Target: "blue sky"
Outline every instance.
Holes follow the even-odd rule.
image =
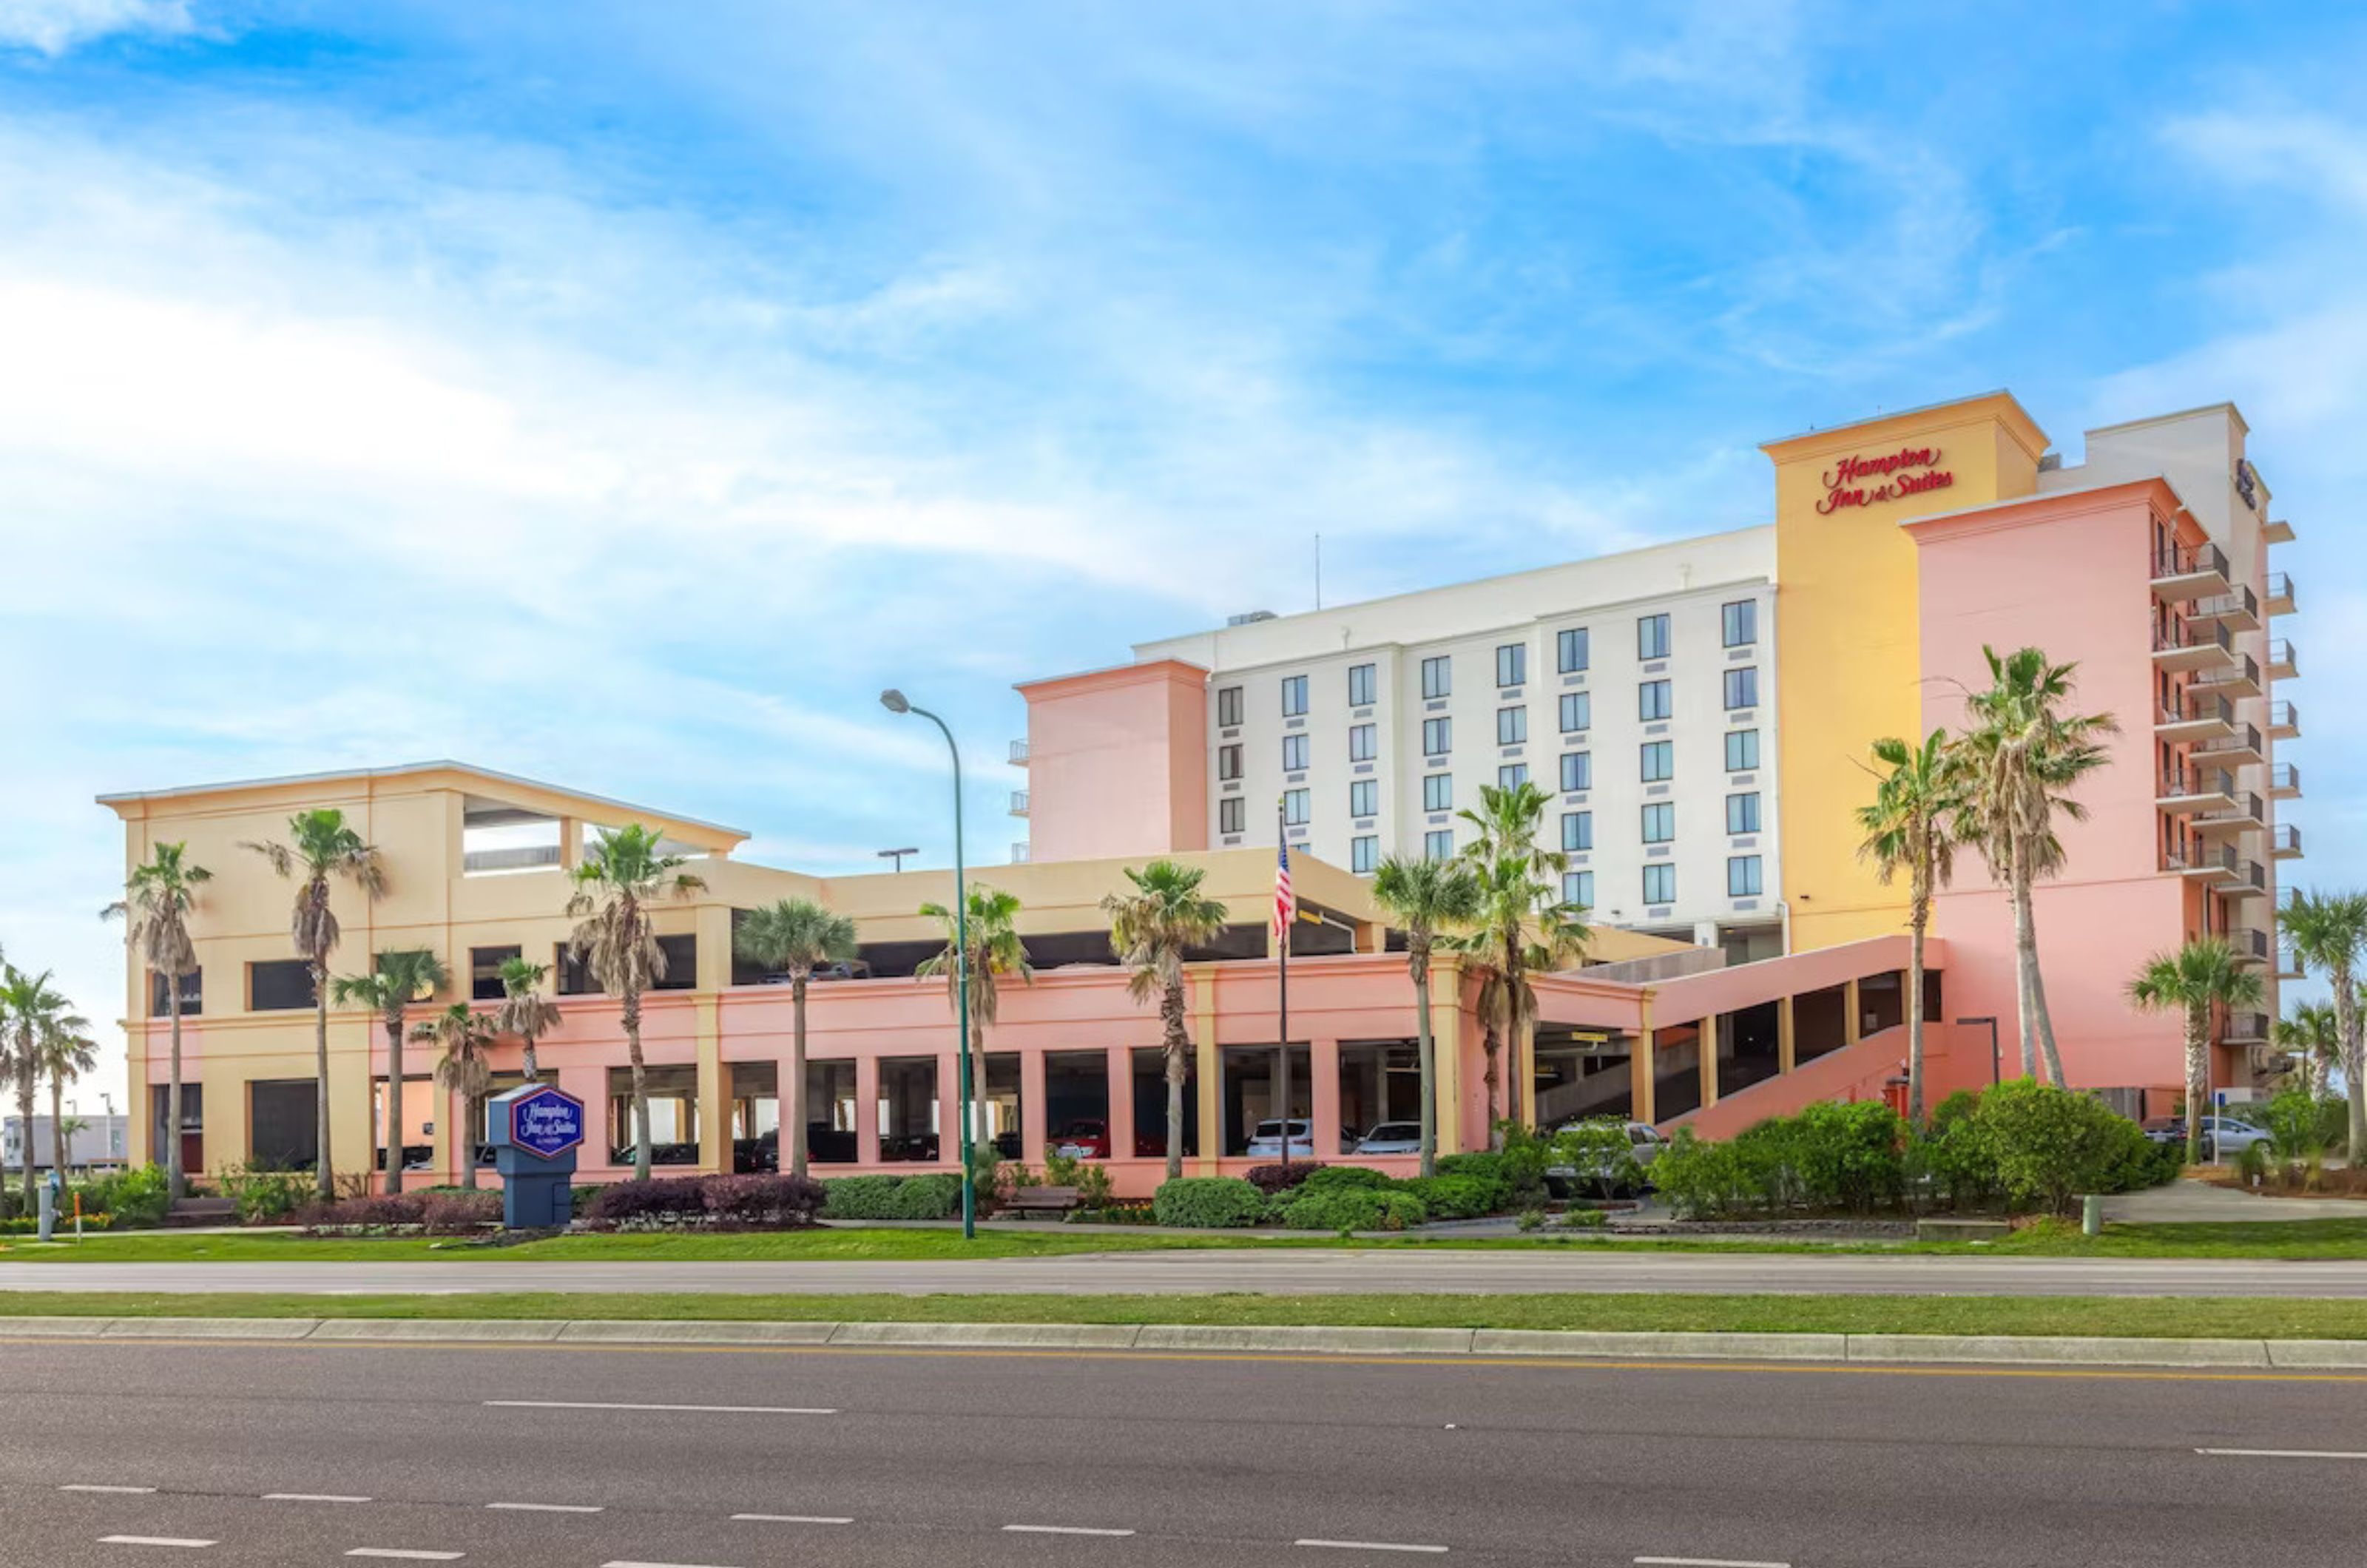
[[[1347,5],[884,5],[0,0],[0,512],[13,590],[0,598],[0,807],[17,826],[0,866],[0,942],[109,1017],[120,986],[116,940],[91,918],[119,874],[119,838],[96,793],[451,755],[750,828],[756,859],[842,871],[898,842],[944,859],[943,766],[930,733],[873,703],[893,682],[944,709],[978,761],[970,841],[1005,852],[1003,745],[1025,728],[1013,681],[1122,660],[1131,641],[1310,602],[1315,533],[1334,601],[1766,520],[1765,438],[1874,412],[2008,385],[2075,459],[2084,427],[2232,397],[2298,541],[2279,555],[2301,582],[2308,881],[2359,881],[2365,749],[2351,736],[2367,577],[2354,531],[2367,418],[2367,17],[2349,6]]]

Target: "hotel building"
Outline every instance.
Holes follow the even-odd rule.
[[[2122,988],[2143,958],[2196,934],[2224,935],[2271,981],[2265,1010],[2214,1020],[2214,1083],[2243,1094],[2270,1068],[2279,868],[2301,852],[2282,810],[2300,790],[2276,743],[2296,737],[2292,647],[2271,631],[2295,597],[2268,550],[2290,535],[2245,452],[2246,425],[2228,404],[2088,432],[2083,464],[2066,468],[2014,399],[1996,393],[1772,442],[1773,521],[1754,529],[1139,645],[1128,664],[1027,683],[1024,855],[973,874],[1019,895],[1034,981],[1005,980],[987,1053],[985,1132],[1027,1159],[1071,1128],[1100,1127],[1121,1192],[1156,1185],[1166,1140],[1157,1013],[1127,998],[1097,906],[1128,865],[1163,854],[1201,865],[1233,921],[1189,966],[1188,1168],[1238,1170],[1253,1123],[1274,1111],[1275,974],[1264,925],[1276,831],[1288,834],[1306,919],[1292,936],[1292,1098],[1328,1157],[1364,1127],[1415,1113],[1414,987],[1365,874],[1384,855],[1451,853],[1480,787],[1525,776],[1550,795],[1544,839],[1570,853],[1569,897],[1589,907],[1597,935],[1584,964],[1538,979],[1540,1026],[1514,1077],[1539,1122],[1610,1112],[1722,1134],[1814,1099],[1896,1095],[1904,1051],[1905,888],[1880,884],[1855,853],[1869,742],[1959,722],[1964,691],[1988,683],[1982,649],[2036,645],[2078,667],[2077,709],[2115,715],[2110,764],[2079,790],[2087,819],[2059,825],[2066,863],[2035,900],[2050,1005],[2070,1079],[2141,1112],[2179,1089],[2180,1021],[2130,1011]],[[277,836],[296,809],[335,805],[386,855],[391,886],[374,904],[340,886],[341,974],[393,947],[434,947],[458,977],[449,995],[492,1001],[504,956],[549,962],[564,1022],[540,1052],[561,1084],[607,1112],[610,1144],[626,1143],[629,1076],[614,1004],[564,955],[566,875],[589,833],[638,820],[693,857],[706,890],[659,913],[669,973],[644,1021],[661,1145],[683,1170],[760,1162],[778,1137],[790,1010],[786,991],[731,951],[737,912],[787,896],[815,898],[857,919],[864,963],[813,989],[803,1136],[822,1173],[951,1164],[939,1098],[954,1083],[957,1044],[945,988],[912,971],[943,940],[916,908],[952,896],[945,871],[821,879],[734,860],[738,830],[448,762],[107,797],[127,826],[126,867],[172,840],[216,873],[194,921],[202,968],[185,983],[188,1163],[301,1163],[314,1156],[311,984],[286,946],[287,887],[238,842]],[[1937,903],[1928,1011],[1932,1091],[1979,1084],[2019,1062],[2010,908],[1971,853]],[[382,1123],[385,1053],[374,1017],[332,1014],[332,1158],[355,1170],[370,1141],[447,1179],[470,1156],[417,1047],[399,1140]],[[1441,959],[1433,978],[1444,1148],[1481,1144],[1489,1119],[1473,984]],[[139,1148],[162,1149],[166,1062],[161,981],[134,971],[126,996]],[[496,1085],[515,1079],[517,1044],[501,1043]]]

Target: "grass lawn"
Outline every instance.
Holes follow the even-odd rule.
[[[726,1295],[662,1293],[307,1296],[282,1294],[189,1295],[38,1292],[0,1293],[0,1315],[769,1321],[912,1321],[980,1323],[1113,1323],[1478,1327],[1569,1330],[1905,1333],[2188,1337],[2367,1339],[2367,1301],[2013,1297],[1617,1294],[1435,1295],[1429,1294],[1216,1295]]]
[[[2010,1237],[1982,1248],[1950,1244],[1945,1251],[2048,1257],[2305,1259],[2367,1259],[2367,1218],[2350,1219],[2133,1224],[2108,1224],[2098,1238],[2084,1237],[2076,1223],[2050,1221],[2018,1231]],[[1935,1252],[1942,1247],[1918,1246],[1905,1250]]]

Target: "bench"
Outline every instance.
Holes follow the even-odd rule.
[[[1062,1186],[1018,1187],[1005,1206],[1014,1216],[1025,1216],[1033,1214],[1063,1215],[1082,1206],[1078,1188]]]

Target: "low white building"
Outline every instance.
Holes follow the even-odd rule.
[[[123,1114],[78,1116],[70,1112],[65,1119],[68,1126],[66,1162],[70,1170],[119,1167],[126,1163],[130,1134],[129,1117]],[[0,1170],[21,1171],[25,1157],[25,1127],[22,1119],[13,1115],[0,1119]],[[38,1114],[32,1121],[33,1140],[32,1162],[36,1169],[46,1171],[51,1167],[54,1148],[51,1117]]]

